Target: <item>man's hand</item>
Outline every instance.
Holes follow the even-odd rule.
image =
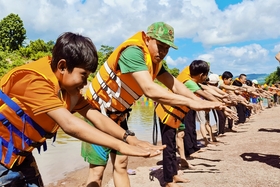
[[[153,157],[158,155],[162,153],[161,152],[159,149],[157,150],[146,148],[141,147],[133,145],[128,144],[123,142],[123,145],[120,146],[119,152],[120,152],[125,155],[131,156],[142,157]]]
[[[225,95],[222,99],[222,101],[227,105],[229,105],[233,106],[237,105],[238,101],[238,100],[235,94],[227,94],[229,95]]]
[[[161,154],[162,150],[167,147],[165,146],[167,145],[159,145],[157,146],[153,145],[150,143],[146,141],[143,141],[138,139],[134,136],[128,136],[127,141],[129,144],[137,147],[147,151],[150,153],[147,157],[153,157],[158,155]]]
[[[229,118],[235,121],[239,120],[238,119],[237,113],[229,108],[227,107],[223,107],[223,109],[221,110],[223,110],[225,115]]]
[[[278,62],[280,63],[280,52],[278,52],[275,57]]]

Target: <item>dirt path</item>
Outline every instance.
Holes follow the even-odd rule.
[[[268,109],[258,114],[253,116],[248,123],[240,126],[237,133],[227,132],[225,136],[218,139],[221,141],[218,146],[209,148],[205,151],[199,154],[199,158],[188,161],[195,166],[197,170],[184,170],[182,176],[191,180],[191,182],[186,184],[179,184],[182,186],[202,187],[206,186],[213,187],[240,187],[244,186],[249,187],[280,187],[280,106]],[[160,156],[151,159],[137,158],[130,157],[129,168],[136,169],[136,175],[130,175],[131,187],[152,187],[161,186],[162,181],[162,172],[160,169],[153,172],[153,181],[151,181],[149,176],[150,172],[149,169],[156,165],[158,168],[162,157]],[[65,179],[56,182],[47,186],[48,187],[60,186],[75,187],[85,186],[85,182],[87,177],[87,168],[85,168],[66,175]],[[112,167],[110,163],[105,174],[103,187],[114,187],[111,174]]]

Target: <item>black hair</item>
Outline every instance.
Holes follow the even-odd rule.
[[[91,72],[95,72],[97,68],[98,64],[98,57],[96,48],[90,38],[82,36],[83,35],[75,34],[70,32],[66,32],[61,35],[60,35],[56,41],[56,42],[52,51],[52,56],[51,67],[54,72],[57,70],[57,66],[58,62],[62,59],[66,59],[67,70],[71,73],[75,67],[83,68]]]
[[[239,77],[240,80],[242,77],[247,77],[246,74],[240,74]]]
[[[196,60],[192,61],[192,62],[189,67],[190,73],[191,76],[195,76],[200,74],[202,73],[203,75],[207,75],[209,72],[210,68],[207,62],[202,60]]]
[[[231,72],[227,71],[225,71],[222,75],[222,80],[226,79],[233,78],[233,74]]]
[[[244,86],[243,85],[240,81],[236,80],[234,80],[232,84],[233,85],[240,87]]]
[[[253,84],[251,80],[246,80],[245,84],[249,86],[252,86]]]

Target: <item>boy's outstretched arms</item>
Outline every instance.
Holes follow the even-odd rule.
[[[141,146],[142,141],[137,139],[136,137],[127,137],[128,144],[122,141],[123,136],[125,132],[124,130],[109,118],[103,115],[97,110],[89,110],[86,114],[92,116],[88,119],[96,126],[94,127],[90,125],[81,119],[71,114],[68,110],[64,108],[60,108],[47,113],[49,116],[57,122],[64,132],[76,138],[86,142],[100,145],[114,149],[126,155],[133,156],[148,157],[152,157],[161,154],[161,150],[165,148],[165,146],[155,146],[151,144],[145,146]]]

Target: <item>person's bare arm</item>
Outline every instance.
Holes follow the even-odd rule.
[[[83,109],[85,110],[80,111],[81,116],[82,115],[89,120],[99,129],[117,138],[122,140],[125,130],[118,125],[112,120],[109,117],[105,116],[102,114],[97,110],[93,109],[89,106],[89,110],[88,108]],[[151,149],[157,152],[158,154],[158,150],[161,150],[165,148],[166,147],[165,145],[155,146],[146,141],[139,140],[136,136],[128,136],[126,140],[129,144],[142,147],[142,148],[146,148]],[[153,155],[156,153],[152,153]]]
[[[148,71],[140,71],[131,73],[133,77],[137,82],[142,89],[145,96],[155,101],[163,104],[179,106],[184,105],[182,106],[187,106],[195,110],[200,110],[216,108],[220,107],[222,104],[219,102],[211,102],[203,101],[197,97],[179,81],[167,72],[157,77],[157,79],[167,86],[170,89],[175,93],[173,93],[153,82],[153,81]]]
[[[275,57],[278,62],[280,63],[280,52],[278,52]]]
[[[218,93],[224,96],[229,94],[227,94],[227,93],[223,91],[219,88],[215,86],[211,85],[207,85],[208,87],[213,89]]]
[[[202,88],[204,90],[216,97],[220,98],[221,100],[224,96],[225,98],[225,95],[229,95],[227,94],[218,88],[217,87],[209,85],[199,84]],[[218,89],[216,91],[215,87],[216,88]],[[217,91],[218,90],[220,91]]]
[[[218,101],[216,97],[215,97],[210,93],[206,92],[203,90],[198,90],[194,93],[196,93],[206,99],[210,101]]]
[[[126,155],[137,156],[142,156],[146,157],[151,155],[152,157],[150,150],[130,145],[120,140],[124,132],[116,128],[117,133],[114,135],[119,138],[117,139],[105,133],[90,125],[81,119],[71,114],[67,109],[63,108],[58,109],[54,110],[47,113],[62,129],[66,133],[76,138],[86,142],[100,145],[111,148],[117,150]],[[99,118],[98,114],[95,118]],[[109,122],[105,120],[105,121],[101,123]],[[115,124],[111,122],[113,126]],[[100,120],[102,119],[97,119]]]

